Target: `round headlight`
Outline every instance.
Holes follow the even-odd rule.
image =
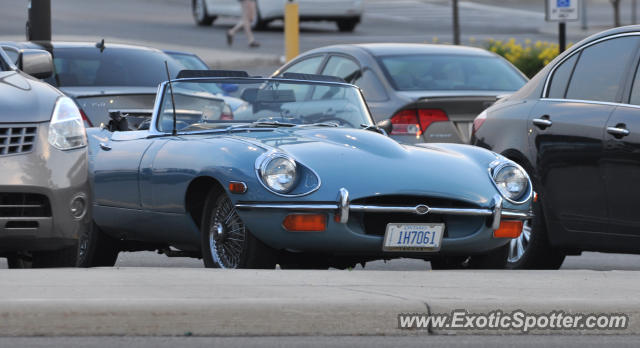
[[[512,165],[505,165],[493,173],[494,180],[498,189],[503,196],[508,199],[513,201],[517,201],[522,198],[529,188],[529,182],[527,174],[524,171],[517,167]]]
[[[261,179],[266,186],[277,193],[287,193],[292,189],[296,181],[297,176],[296,165],[293,160],[285,156],[275,156],[269,158],[264,161],[260,169]]]

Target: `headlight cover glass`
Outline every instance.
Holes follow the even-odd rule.
[[[498,166],[493,173],[493,178],[499,191],[506,199],[517,202],[521,200],[525,194],[529,189],[529,182],[528,175],[522,170],[514,165],[506,164],[507,165]]]
[[[85,129],[80,111],[73,100],[67,97],[60,97],[57,101],[53,111],[49,127],[48,140],[51,145],[61,150],[68,150],[86,146],[87,142]]]
[[[287,156],[282,154],[276,154],[265,159],[260,168],[260,176],[263,183],[270,189],[277,193],[281,193],[283,194],[291,191],[296,183],[297,175],[297,170],[295,162]]]

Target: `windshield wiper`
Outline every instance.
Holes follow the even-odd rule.
[[[293,127],[298,126],[298,124],[288,123],[276,121],[257,121],[250,124],[254,127]]]
[[[304,127],[315,127],[313,126],[320,127],[339,127],[340,125],[336,123],[332,122],[318,122],[320,123],[305,124],[299,125],[297,126]]]

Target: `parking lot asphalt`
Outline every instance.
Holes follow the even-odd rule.
[[[560,310],[573,313],[624,313],[630,316],[629,328],[607,333],[640,334],[640,271],[453,271],[399,272],[313,271],[280,271],[150,268],[105,268],[91,269],[0,270],[0,319],[0,336],[90,336],[113,335],[154,336],[321,335],[406,335],[408,331],[398,329],[398,313],[448,313],[458,308],[475,313],[497,310],[508,312],[519,309],[527,312],[544,313]],[[495,334],[501,331],[463,331],[453,333]],[[409,333],[420,335],[430,334],[425,330],[417,330]],[[565,333],[599,333],[571,330]],[[452,332],[435,330],[438,335]],[[563,330],[540,333],[563,333]]]

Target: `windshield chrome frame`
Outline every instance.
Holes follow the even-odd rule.
[[[184,82],[213,81],[218,81],[239,80],[258,83],[261,82],[275,81],[285,83],[292,83],[332,85],[355,88],[358,92],[367,113],[366,117],[368,118],[372,126],[376,125],[368,105],[365,100],[362,91],[359,87],[349,83],[306,80],[275,78],[249,77],[233,78],[226,77],[216,78],[206,77],[204,78],[187,78],[175,79],[161,83],[158,87],[154,104],[152,117],[149,132],[151,136],[171,135],[171,132],[160,131],[157,127],[159,114],[166,90],[169,83]],[[203,130],[183,132],[178,131],[177,135],[210,133],[215,132],[226,132],[226,128]],[[246,128],[240,127],[234,128],[234,130],[253,129],[249,126],[252,122],[248,122]],[[236,125],[241,126],[242,122],[237,122]]]

